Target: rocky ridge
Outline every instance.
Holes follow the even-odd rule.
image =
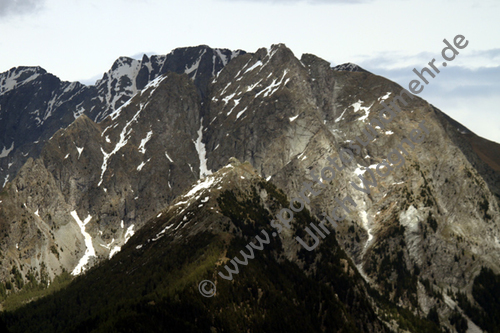
[[[78,82],[64,82],[39,67],[17,67],[0,74],[0,155],[0,176],[2,188],[8,180],[13,180],[18,171],[28,159],[38,157],[45,143],[57,130],[65,128],[83,113],[95,122],[100,122],[116,110],[150,82],[166,72],[186,73],[194,82],[199,92],[203,97],[207,81],[218,72],[233,58],[245,52],[240,50],[232,51],[225,49],[213,49],[205,45],[195,47],[179,48],[166,55],[143,56],[142,61],[122,56],[116,60],[109,71],[92,86],[86,86]]]

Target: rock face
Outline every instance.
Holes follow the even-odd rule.
[[[2,188],[7,181],[13,179],[21,167],[30,157],[37,159],[45,142],[58,130],[66,127],[83,113],[96,122],[100,122],[122,105],[151,81],[166,72],[186,73],[194,82],[200,95],[204,96],[208,80],[217,73],[231,60],[244,52],[240,50],[214,49],[203,45],[197,47],[179,48],[166,55],[153,56],[149,57],[144,55],[141,61],[123,56],[117,59],[110,70],[93,86],[86,86],[78,82],[63,82],[40,67],[17,67],[0,74],[0,176]]]
[[[140,61],[121,57],[94,87],[81,87],[100,96],[87,99],[101,105],[88,108],[68,126],[56,132],[40,149],[39,155],[29,158],[0,194],[0,226],[3,230],[1,276],[9,280],[14,265],[25,275],[31,268],[52,278],[64,269],[75,273],[114,255],[140,229],[141,239],[153,235],[144,225],[170,204],[176,205],[184,201],[179,196],[195,182],[224,167],[230,158],[248,162],[258,175],[282,189],[289,199],[304,197],[305,208],[319,221],[324,220],[323,212],[331,213],[346,196],[353,200],[333,236],[336,245],[320,245],[321,256],[313,255],[297,243],[295,236],[299,235],[310,247],[315,238],[304,231],[307,224],[292,221],[293,231],[282,233],[280,254],[311,276],[329,264],[321,259],[342,249],[354,266],[345,262],[345,271],[358,270],[366,284],[392,304],[404,307],[420,318],[429,318],[452,331],[461,331],[464,324],[473,329],[479,324],[483,330],[499,329],[491,324],[480,281],[493,280],[500,271],[500,174],[499,145],[479,137],[419,97],[403,93],[400,86],[351,64],[331,68],[329,63],[313,55],[304,54],[299,61],[284,44],[250,53],[215,50],[205,47],[179,49],[165,57],[145,57]],[[382,304],[371,309],[393,329],[403,324],[395,318],[385,316]],[[24,93],[31,81],[1,94],[0,103]],[[191,225],[185,229],[192,236],[216,225]],[[69,105],[60,114],[71,118],[76,110]],[[250,236],[233,226],[230,233],[242,237]],[[274,217],[282,207],[265,206]],[[320,172],[327,165],[336,175]],[[381,325],[364,331],[382,331]],[[38,68],[40,77],[50,76]],[[384,111],[384,102],[394,111]],[[304,193],[304,182],[312,184]]]
[[[355,64],[351,63],[346,63],[344,64],[338,65],[332,68],[333,70],[340,71],[359,72],[369,72]]]
[[[370,300],[368,286],[336,242],[333,236],[323,244],[321,252],[306,254],[290,239],[301,232],[300,228],[273,238],[273,229],[270,225],[273,210],[288,203],[284,194],[260,177],[249,163],[241,163],[233,158],[230,163],[211,175],[195,183],[174,200],[168,208],[162,210],[152,219],[108,262],[84,275],[61,294],[56,295],[63,302],[57,304],[49,298],[13,314],[6,319],[12,331],[53,331],[65,321],[84,331],[121,330],[125,326],[132,331],[150,330],[154,332],[173,330],[181,332],[202,331],[258,332],[267,330],[293,332],[300,330],[311,332],[331,331],[374,332],[390,332],[390,328],[376,315],[378,305]],[[217,280],[217,295],[208,302],[200,302],[196,284],[203,279]],[[245,263],[235,265],[237,273],[232,273],[230,282],[217,276],[228,273],[223,266],[232,264],[229,260],[242,257],[240,250],[249,253],[245,245],[251,243],[257,246]],[[310,223],[310,215],[305,211],[296,221],[298,228]],[[161,290],[167,292],[169,300],[162,300],[153,295]],[[318,270],[314,277],[308,277],[305,268],[314,266]],[[80,314],[91,311],[96,318],[90,321]],[[245,305],[249,296],[256,302],[256,306]],[[100,297],[95,299],[95,290],[99,290]],[[110,313],[128,313],[125,317]],[[211,267],[208,272],[200,267]],[[45,314],[37,318],[39,311]]]

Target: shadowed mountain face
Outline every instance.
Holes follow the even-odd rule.
[[[294,317],[301,318],[315,331],[348,331],[379,332],[405,329],[412,332],[461,331],[468,328],[492,332],[500,328],[494,320],[498,307],[487,297],[499,290],[500,234],[498,144],[480,138],[419,97],[403,93],[399,85],[349,64],[331,68],[328,62],[307,53],[299,59],[281,43],[254,53],[214,50],[204,46],[176,50],[166,56],[145,57],[140,61],[121,57],[94,87],[70,84],[92,96],[82,112],[70,100],[56,111],[74,121],[42,131],[52,138],[39,142],[0,194],[1,276],[6,281],[30,275],[51,279],[65,271],[78,275],[97,263],[103,264],[76,281],[64,293],[69,319],[76,296],[86,294],[78,306],[95,303],[90,288],[118,276],[122,286],[103,294],[99,302],[128,302],[120,294],[126,284],[134,284],[144,291],[125,307],[141,307],[135,322],[185,306],[199,314],[200,328],[239,331],[252,323],[254,330],[275,330],[266,316],[287,318],[280,331],[291,330]],[[227,274],[224,266],[264,229],[271,236],[278,223],[281,232],[252,265],[242,267],[230,284],[216,272]],[[15,70],[3,74],[1,103],[28,98],[32,83],[42,78],[58,79],[38,68],[25,75]],[[79,323],[93,328],[120,327],[117,320],[132,308],[115,317],[103,304],[95,322],[82,313]],[[288,225],[275,215],[294,198],[303,198],[304,208]],[[341,211],[344,216],[327,238],[311,231],[310,223],[317,225]],[[197,283],[206,278],[217,281],[218,294],[210,305],[198,294]],[[271,311],[273,299],[296,306],[295,311]],[[41,90],[64,95],[65,88],[40,83]],[[230,309],[245,325],[216,313]],[[153,267],[160,265],[168,278],[157,280]],[[54,121],[47,108],[39,110],[38,118]],[[178,316],[179,327],[186,329],[190,320]],[[17,153],[13,147],[4,159],[12,162]],[[292,288],[294,296],[281,298],[287,288]],[[24,311],[8,319],[13,326]],[[36,321],[37,304],[29,309]],[[156,264],[150,268],[140,266],[149,261]],[[38,306],[50,308],[53,300]],[[161,258],[161,253],[172,253],[171,257]],[[21,282],[10,289],[21,289]],[[43,325],[54,325],[52,318]]]
[[[30,157],[37,158],[46,141],[58,130],[66,127],[83,113],[96,122],[100,122],[116,110],[150,82],[159,76],[168,72],[185,73],[192,79],[200,96],[205,96],[207,82],[231,60],[244,52],[224,49],[213,49],[203,45],[197,47],[179,48],[166,55],[143,56],[142,60],[123,57],[118,58],[108,72],[92,86],[86,86],[78,82],[63,82],[40,67],[17,67],[0,74],[0,170],[1,187],[14,178],[20,168]]]

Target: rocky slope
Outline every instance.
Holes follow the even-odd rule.
[[[270,226],[273,210],[288,204],[285,195],[258,175],[249,163],[242,164],[233,158],[230,163],[214,174],[198,181],[144,226],[116,256],[75,281],[67,289],[4,317],[12,332],[37,331],[88,331],[99,332],[142,331],[162,332],[169,331],[189,332],[212,331],[246,332],[250,331],[323,332],[391,332],[390,327],[430,331],[438,329],[431,321],[419,319],[411,314],[374,298],[370,294],[376,295],[357,272],[355,267],[332,236],[314,253],[307,253],[293,240],[312,219],[306,210],[297,218],[295,231],[274,236]],[[218,276],[233,257],[242,258],[240,251],[247,253],[246,265],[242,262],[230,282]],[[202,300],[198,292],[198,282],[204,279],[216,280],[216,294],[214,298]],[[245,245],[250,242],[256,246],[251,257]]]
[[[313,55],[304,54],[299,61],[287,47],[281,44],[252,53],[240,52],[219,71],[209,65],[185,66],[183,73],[174,67],[163,75],[143,75],[124,91],[137,92],[129,99],[114,96],[103,100],[105,107],[82,115],[47,141],[38,157],[29,159],[0,195],[0,225],[2,229],[2,277],[12,279],[17,269],[23,277],[31,270],[54,277],[64,269],[78,274],[95,263],[112,256],[138,231],[150,234],[143,226],[195,182],[225,166],[230,157],[249,162],[259,175],[283,190],[289,199],[302,196],[304,181],[313,184],[307,193],[306,208],[319,220],[338,206],[338,201],[350,196],[353,202],[345,219],[338,223],[335,239],[351,260],[366,283],[391,304],[401,306],[421,318],[430,318],[445,329],[462,332],[465,326],[477,330],[495,331],[495,307],[487,299],[483,281],[496,285],[500,252],[498,144],[480,138],[419,97],[401,94],[401,86],[349,64],[334,68],[327,62]],[[318,248],[305,267],[297,243],[290,233],[282,246],[287,259],[297,265],[309,276],[318,274],[325,254]],[[319,173],[342,148],[353,152],[353,158],[337,159],[336,177]],[[399,108],[390,121],[374,123],[384,106],[383,102]],[[178,51],[172,59],[203,59],[205,53],[197,58]],[[420,142],[408,141],[417,128],[424,137]],[[125,66],[122,60],[117,67],[139,73],[133,62]],[[158,57],[144,68],[158,68]],[[391,163],[381,169],[376,166],[389,159]],[[292,227],[299,231],[300,222],[293,220]],[[281,207],[268,212],[275,216]],[[105,85],[98,83],[106,97]]]
[[[193,80],[200,95],[204,96],[207,82],[233,58],[245,52],[240,50],[214,49],[203,45],[197,47],[179,48],[166,55],[143,56],[142,60],[123,57],[118,58],[108,72],[92,86],[86,86],[78,82],[64,82],[39,67],[17,67],[0,74],[0,176],[2,188],[7,181],[13,179],[21,167],[30,157],[37,158],[47,140],[59,129],[65,128],[83,113],[95,121],[100,122],[116,110],[150,82],[159,76],[168,72],[185,73]]]

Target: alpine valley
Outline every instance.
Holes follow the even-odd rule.
[[[403,87],[350,63],[332,68],[329,62],[307,53],[299,59],[282,43],[251,53],[199,46],[176,49],[168,54],[134,59],[121,56],[94,86],[62,81],[39,67],[17,67],[0,74],[0,280],[1,319],[11,332],[500,332],[500,145],[481,138],[418,96],[396,101]],[[360,176],[367,176],[424,120],[429,133],[423,142],[408,150],[404,165],[377,179],[369,191],[358,191],[350,182],[363,186]],[[335,229],[326,224],[330,233],[310,252],[296,241],[298,236],[311,246],[316,240],[305,228],[324,220],[323,212],[329,212],[348,195],[357,205]],[[342,148],[351,149],[356,136],[366,143],[331,181],[314,182],[309,171],[319,172]],[[300,197],[304,181],[321,195],[308,195],[306,206],[278,235],[272,224],[281,208],[289,207],[291,198]],[[393,102],[402,110],[390,123],[367,134],[365,127],[379,114],[381,101]],[[202,297],[197,286],[203,280],[213,280],[217,290],[213,298]]]

